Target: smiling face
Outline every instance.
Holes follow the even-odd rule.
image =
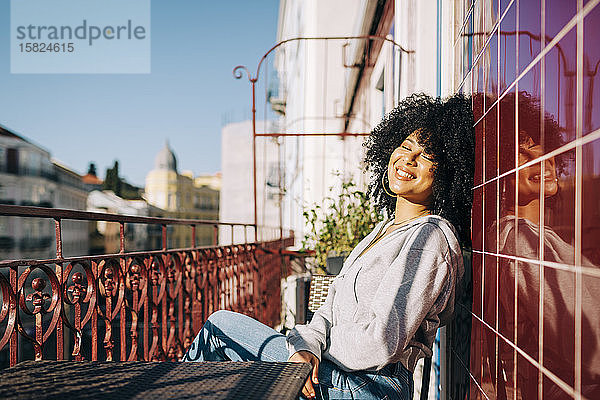
[[[544,161],[544,171],[542,176],[541,163],[537,163],[519,170],[519,183],[518,188],[520,205],[527,204],[533,200],[538,199],[542,183],[544,186],[544,194],[546,198],[554,195],[558,192],[558,187],[555,162],[554,158],[550,158]],[[519,166],[536,159],[544,154],[542,146],[535,143],[529,136],[525,141],[519,145]]]
[[[435,163],[432,155],[427,154],[424,149],[418,142],[418,136],[417,132],[413,132],[404,141],[400,146],[393,151],[388,164],[388,179],[391,192],[412,202],[418,204],[429,205],[431,202]]]

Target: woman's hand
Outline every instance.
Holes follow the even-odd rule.
[[[318,385],[318,378],[319,360],[313,353],[306,351],[300,351],[293,354],[288,360],[290,362],[302,362],[309,363],[313,366],[312,374],[307,380],[302,390],[303,395],[308,398],[315,398],[315,391],[313,387],[313,383]]]

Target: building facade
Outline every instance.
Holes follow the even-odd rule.
[[[81,175],[73,171],[56,160],[52,161],[54,167],[57,185],[55,193],[55,199],[54,208],[77,210],[85,210],[87,205],[88,191],[87,187],[83,180]],[[63,254],[69,256],[82,255],[87,254],[89,247],[89,240],[85,240],[85,236],[89,229],[89,222],[85,221],[61,220],[63,250]]]
[[[161,210],[149,205],[145,200],[127,200],[120,197],[108,190],[95,190],[90,192],[87,201],[87,211],[126,215],[139,216],[157,216]],[[91,223],[90,238],[90,254],[113,254],[120,252],[120,224],[102,221]],[[161,237],[160,227],[143,224],[124,224],[125,246],[128,251],[139,251],[151,249],[158,249],[161,245],[160,241]]]
[[[52,159],[48,151],[6,128],[0,126],[0,202],[4,204],[85,210],[86,206],[87,193],[80,175],[58,162]],[[55,228],[52,221],[34,218],[17,218],[2,216],[0,220],[0,258],[5,259],[30,258],[46,259],[55,257]],[[62,221],[63,254],[67,256],[84,255],[88,250],[88,223],[77,221]]]
[[[176,156],[167,143],[163,147],[155,158],[155,168],[147,174],[146,179],[144,198],[148,203],[160,210],[157,216],[166,217],[209,220],[216,221],[219,216],[219,207],[220,179],[218,175],[194,177],[193,173],[189,171],[178,172]],[[191,227],[185,226],[175,226],[167,235],[168,247],[176,248],[192,247]],[[196,228],[196,245],[207,245],[214,244],[216,234],[213,227],[208,225]]]
[[[434,96],[452,92],[451,67],[445,66],[438,72],[438,59],[451,53],[450,22],[438,31],[438,26],[432,23],[432,12],[440,8],[440,13],[449,13],[452,9],[448,4],[440,5],[434,0],[412,1],[309,1],[286,0],[280,2],[277,42],[282,43],[272,55],[273,63],[277,75],[275,95],[268,97],[271,108],[280,114],[276,124],[257,123],[257,133],[280,133],[278,140],[283,149],[279,157],[282,170],[283,214],[283,226],[294,230],[299,238],[304,236],[305,222],[302,216],[304,210],[322,204],[324,197],[334,197],[339,192],[341,180],[350,180],[364,191],[368,183],[368,176],[364,173],[362,144],[365,137],[398,100],[416,92],[424,92]],[[256,146],[270,139],[259,137]],[[438,48],[437,43],[449,43]],[[444,36],[438,42],[438,34]]]
[[[429,394],[443,398],[503,398],[526,399],[599,398],[600,320],[595,304],[600,300],[598,225],[600,221],[600,194],[596,189],[600,169],[599,114],[600,88],[595,82],[600,56],[598,48],[600,1],[526,0],[443,1],[439,0],[354,1],[281,0],[277,42],[287,41],[276,49],[273,63],[278,75],[278,90],[271,103],[280,116],[277,129],[270,132],[316,136],[279,137],[285,148],[281,164],[285,211],[284,226],[294,228],[297,238],[303,235],[302,211],[325,200],[328,186],[339,184],[336,171],[364,188],[368,178],[361,176],[361,141],[347,136],[317,137],[323,134],[367,133],[398,101],[417,91],[440,97],[459,92],[472,96],[477,149],[473,215],[473,250],[465,252],[468,270],[465,296],[457,301],[455,322],[440,335],[439,368]],[[369,34],[389,39],[354,39]],[[296,39],[310,37],[327,37],[331,40]],[[266,127],[257,126],[258,132],[267,132]]]
[[[219,210],[219,222],[236,222],[254,224],[254,218],[252,134],[252,121],[247,121],[226,124],[222,129],[221,136],[221,157],[222,183]],[[265,236],[258,240],[267,240],[279,237],[279,228],[283,215],[281,185],[281,165],[278,161],[280,147],[275,141],[263,141],[256,149],[256,162],[261,168],[257,169],[257,198],[262,199],[257,205],[257,224],[262,227],[259,233]],[[240,226],[234,230],[227,226],[220,226],[219,231],[219,244],[254,242],[254,230],[249,228],[245,232]]]

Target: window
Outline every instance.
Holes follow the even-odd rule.
[[[16,148],[8,148],[6,152],[6,172],[14,174],[18,174],[19,168],[19,156],[18,149]]]

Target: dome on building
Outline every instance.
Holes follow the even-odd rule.
[[[174,153],[169,147],[168,141],[166,141],[164,146],[157,155],[155,159],[155,169],[160,170],[169,170],[177,172],[177,161]]]

